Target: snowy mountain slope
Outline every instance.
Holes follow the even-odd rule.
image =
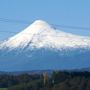
[[[41,20],[37,20],[24,30],[16,35],[12,37],[7,40],[1,42],[0,45],[0,71],[21,71],[36,70],[59,69],[73,69],[86,68],[90,67],[90,37],[87,37],[75,35],[68,33],[55,29],[50,25],[46,23],[47,22]]]
[[[84,37],[75,35],[68,33],[66,33],[62,31],[54,29],[54,28],[45,22],[41,20],[38,20],[36,21],[24,30],[16,35],[8,39],[8,40],[3,42],[0,46],[0,48],[4,48],[7,47],[11,49],[19,48],[23,48],[22,49],[28,46],[28,48],[53,48],[57,49],[66,48],[75,48],[82,47],[80,48],[86,47],[90,47],[90,37]]]

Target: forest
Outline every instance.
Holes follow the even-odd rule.
[[[27,73],[21,74],[0,74],[0,90],[90,90],[90,72],[84,72],[86,71],[82,72],[68,71],[53,71],[51,74],[46,72],[38,74]]]

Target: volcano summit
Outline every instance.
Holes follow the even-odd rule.
[[[45,70],[49,69],[53,70],[58,69],[74,69],[85,68],[90,67],[90,37],[81,36],[72,34],[71,33],[67,33],[57,29],[56,29],[52,27],[54,26],[50,25],[44,21],[40,20],[37,20],[24,30],[21,32],[12,37],[7,40],[2,41],[0,44],[0,71],[16,71],[41,70]]]

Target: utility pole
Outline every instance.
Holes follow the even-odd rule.
[[[45,87],[47,85],[49,81],[47,80],[49,80],[48,73],[46,72],[44,73],[43,74],[43,80]]]

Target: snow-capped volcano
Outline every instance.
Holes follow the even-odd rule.
[[[6,48],[5,47],[13,49],[18,48],[22,48],[22,49],[28,46],[28,48],[53,48],[57,49],[66,48],[75,48],[82,47],[80,48],[86,47],[90,47],[90,37],[84,37],[75,35],[68,33],[66,33],[62,31],[55,29],[50,25],[46,23],[47,22],[40,20],[38,20],[36,21],[24,30],[16,35],[3,42],[0,47],[2,48]]]
[[[67,33],[57,29],[53,28],[53,26],[48,24],[44,21],[40,20],[37,20],[24,30],[21,32],[12,37],[7,40],[2,41],[0,44],[0,70],[3,71],[21,71],[26,70],[26,71],[30,70],[51,69],[72,69],[85,68],[90,67],[90,37],[86,37],[72,34],[71,33]]]

